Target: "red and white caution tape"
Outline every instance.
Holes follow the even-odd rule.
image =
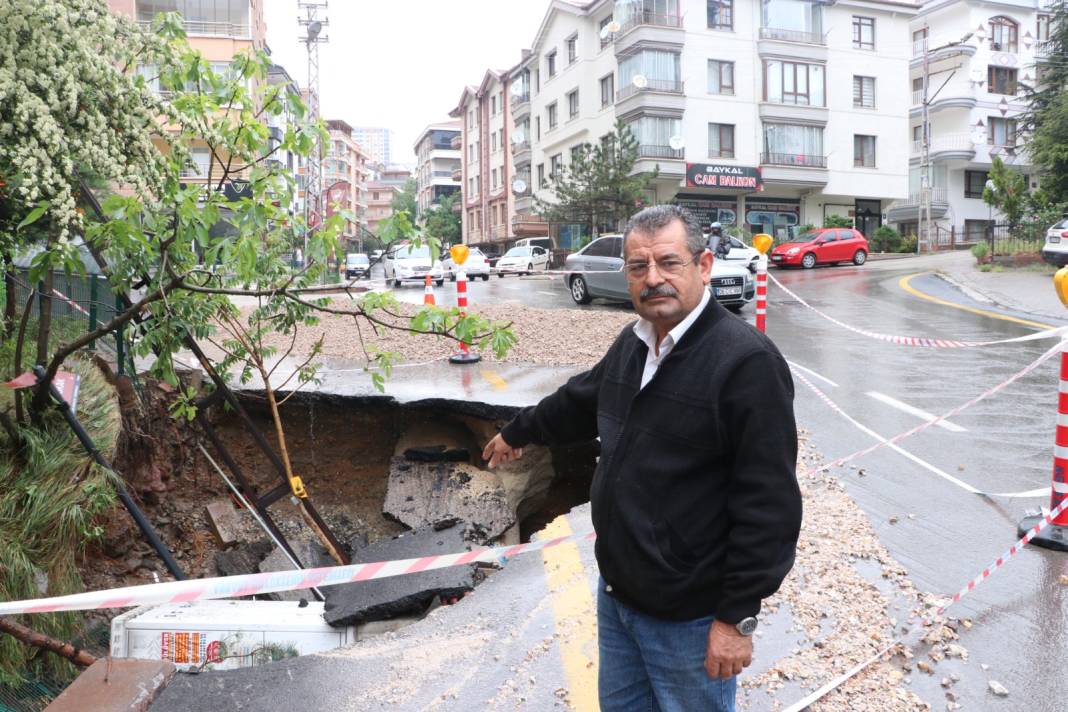
[[[795,368],[792,373],[833,410],[844,417],[860,429],[879,440],[876,444],[814,468],[808,472],[825,471],[869,454],[885,446],[890,447],[911,458],[911,454],[895,447],[898,442],[959,414],[968,408],[997,393],[1029,373],[1061,351],[1063,347],[1060,342],[1031,363],[1002,382],[963,404],[940,416],[887,439],[880,436],[861,424],[842,410],[839,406]],[[983,492],[939,469],[936,474],[971,493],[992,497],[1010,497],[1015,498],[1045,496],[1049,494],[1049,487],[1029,491],[1012,493],[989,493]]]
[[[801,297],[783,285],[774,275],[769,273],[769,278],[784,292],[802,305],[823,318],[846,330],[871,338],[903,346],[934,348],[967,348],[991,346],[1000,344],[1017,343],[1060,337],[1068,334],[1068,326],[1045,330],[1019,337],[979,342],[881,334],[858,328],[841,321],[810,304]]]
[[[514,556],[566,544],[594,540],[596,534],[590,532],[511,546],[477,549],[465,552],[408,559],[278,572],[210,578],[134,586],[55,597],[0,603],[0,615],[6,615],[143,606],[247,596],[373,580],[474,563],[495,563]]]
[[[948,602],[936,611],[935,618],[942,616],[948,608],[960,601],[1022,550],[1036,536],[1053,522],[1055,518],[1068,509],[1068,500],[1064,500],[1046,515],[1008,550],[996,559],[952,597]],[[830,693],[880,659],[904,641],[904,637],[899,637],[872,656],[851,668],[801,700],[787,707],[783,712],[800,712]]]
[[[54,288],[52,290],[52,294],[64,301],[78,311],[87,316],[91,314],[79,304]]]

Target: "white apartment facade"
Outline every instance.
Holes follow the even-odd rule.
[[[793,0],[597,0],[578,6],[557,0],[549,8],[530,52],[512,72],[513,82],[522,88],[528,75],[530,99],[512,107],[517,136],[529,125],[531,186],[539,197],[550,197],[544,186],[555,165],[567,164],[574,145],[595,142],[612,131],[616,118],[626,121],[641,143],[638,171],[659,170],[646,202],[676,202],[696,212],[700,219],[786,237],[805,224],[821,224],[831,213],[849,217],[868,235],[884,221],[890,204],[906,197],[908,169],[910,22],[919,8],[912,3],[889,0],[844,0],[833,4]],[[531,205],[529,195],[517,194],[515,226],[525,226]],[[558,226],[553,231],[559,247],[571,247],[578,226]],[[516,154],[516,172],[522,178],[526,163]]]
[[[354,215],[355,221],[346,221],[340,240],[346,244],[346,249],[361,245],[367,229],[367,183],[370,177],[369,159],[360,146],[353,138],[351,126],[342,120],[331,119],[326,121],[329,138],[322,164],[322,198],[324,217],[328,217],[337,209],[350,210]]]
[[[418,163],[415,174],[417,185],[417,205],[421,214],[440,201],[442,197],[461,191],[461,153],[460,149],[461,125],[459,121],[449,121],[429,125],[421,132],[414,145]]]
[[[1044,43],[1049,37],[1050,15],[1037,0],[1001,0],[992,3],[975,0],[940,0],[926,3],[911,23],[909,171],[908,197],[891,207],[888,218],[904,233],[921,233],[924,55],[927,54],[930,176],[931,193],[932,247],[976,242],[985,238],[988,223],[998,217],[981,198],[994,156],[1028,176],[1030,187],[1037,187],[1037,181],[1017,129],[1017,116],[1026,108],[1025,87],[1035,84],[1037,65],[1045,60]]]
[[[358,126],[353,128],[353,137],[369,157],[374,165],[383,167],[391,165],[392,157],[392,130],[386,127],[366,127]]]
[[[292,201],[287,210],[291,216],[304,216],[304,199],[303,184],[306,158],[291,150],[282,150],[278,148],[284,139],[286,128],[297,123],[297,117],[287,112],[279,115],[267,113],[266,119],[269,135],[268,149],[273,152],[273,157],[267,160],[267,165],[279,172],[292,177],[295,181]],[[282,66],[274,64],[269,69],[267,82],[297,97],[302,96],[299,85]]]

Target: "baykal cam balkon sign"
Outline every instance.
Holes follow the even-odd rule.
[[[703,187],[747,190],[752,191],[758,191],[763,189],[762,175],[759,167],[740,166],[717,164],[709,164],[687,163],[686,187]]]

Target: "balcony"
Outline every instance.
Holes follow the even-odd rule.
[[[614,50],[617,56],[624,54],[636,45],[650,43],[657,45],[673,44],[681,47],[684,35],[683,21],[680,15],[639,10],[621,22],[620,30],[614,36]]]
[[[949,109],[964,109],[971,110],[977,106],[976,90],[969,82],[951,81],[941,89],[933,100],[929,99],[928,109],[929,113],[933,113]],[[916,118],[922,116],[923,110],[923,90],[916,90],[912,92],[913,105],[910,109],[910,118]],[[940,88],[933,85],[929,89],[929,94],[934,94]]]
[[[975,157],[976,149],[975,144],[969,134],[948,134],[946,135],[932,136],[929,148],[930,158],[935,161],[954,160],[972,161]],[[923,149],[923,140],[912,141],[910,155],[915,159],[922,157]]]
[[[452,137],[449,145],[452,150],[458,150],[462,148],[463,140],[462,134],[458,134]]]
[[[761,40],[769,40],[790,42],[826,46],[826,39],[823,33],[771,27],[761,27],[759,31],[759,36]]]
[[[227,23],[183,20],[182,25],[187,35],[200,36],[226,37],[237,39],[251,39],[250,26],[246,23]],[[147,20],[139,20],[138,25],[144,29],[150,29],[153,21]]]
[[[451,179],[458,182],[462,181],[462,167],[458,167],[451,172]]]
[[[512,219],[511,225],[513,234],[517,237],[529,237],[548,236],[549,232],[549,226],[543,218],[537,215],[531,214],[516,214]]]
[[[532,153],[530,141],[521,141],[512,144],[513,159],[516,166],[530,165],[532,157]]]
[[[517,95],[512,95],[511,100],[511,112],[513,122],[517,124],[530,115],[531,105],[529,92],[524,92]]]
[[[1036,59],[1049,59],[1054,48],[1051,40],[1037,41],[1034,46],[1034,52]]]
[[[761,154],[761,165],[785,166],[796,167],[825,169],[827,166],[827,161],[826,156],[818,155],[810,155],[791,153],[773,153],[765,152]]]
[[[641,158],[646,158],[676,160],[684,160],[684,149],[674,149],[669,146],[643,144],[638,147],[638,153]]]
[[[912,46],[912,57],[910,61],[910,69],[922,68],[924,55],[928,54],[928,62],[932,63],[963,56],[973,56],[978,49],[972,44],[958,44],[960,36],[952,38],[932,39],[926,38],[913,41]]]
[[[922,192],[911,193],[907,198],[892,203],[887,209],[887,221],[892,222],[913,222],[919,220],[923,205],[923,197]],[[947,188],[943,187],[933,187],[931,191],[931,219],[943,218],[947,213],[949,208]]]
[[[684,82],[675,80],[647,79],[646,85],[640,88],[629,83],[616,92],[615,99],[616,116],[623,119],[640,113],[644,110],[658,110],[661,114],[665,111],[681,117],[685,107]]]
[[[628,84],[616,93],[616,103],[642,92],[677,94],[684,94],[684,82],[675,80],[646,79],[646,86],[640,87],[633,84]]]

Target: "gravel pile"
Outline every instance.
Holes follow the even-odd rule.
[[[549,365],[592,365],[600,359],[624,326],[636,320],[634,313],[599,310],[557,309],[540,309],[517,305],[479,305],[471,311],[495,322],[511,323],[518,342],[504,360]],[[456,351],[456,342],[448,339],[381,328],[379,333],[362,319],[358,329],[353,318],[334,315],[324,315],[317,327],[302,327],[297,337],[294,357],[306,356],[319,338],[324,337],[321,356],[364,360],[364,348],[371,352],[374,348],[401,354],[405,362],[420,362],[446,357]],[[275,335],[267,340],[270,345],[283,349],[289,346],[289,337]],[[419,306],[403,304],[397,309],[400,314],[411,315],[418,311]],[[352,301],[335,299],[332,306],[343,309],[352,309]],[[492,354],[482,354],[486,360],[495,360]],[[386,317],[388,321],[399,324],[404,322]]]

